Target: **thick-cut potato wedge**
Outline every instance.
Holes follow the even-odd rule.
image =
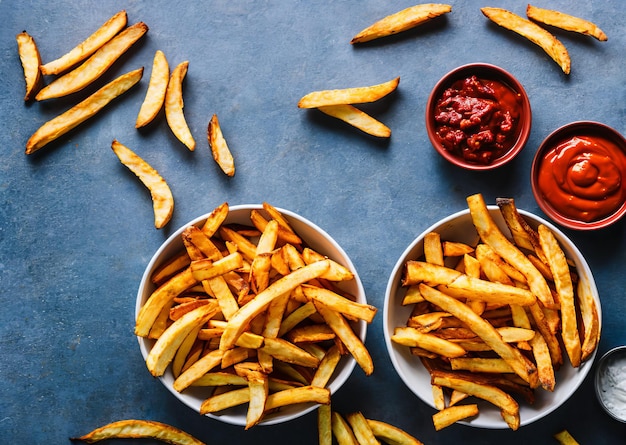
[[[431,374],[431,383],[460,391],[473,396],[487,401],[500,408],[503,414],[506,413],[510,415],[505,418],[505,420],[511,429],[516,430],[519,426],[519,405],[511,396],[504,391],[494,386],[476,382],[468,378],[464,378],[455,374],[437,370],[433,370]]]
[[[96,114],[114,99],[118,97],[127,91],[137,83],[141,79],[143,72],[143,67],[120,76],[106,85],[67,111],[42,125],[29,139],[26,144],[26,154],[31,154],[68,132]]]
[[[139,22],[127,28],[101,47],[88,59],[83,64],[55,80],[40,90],[36,97],[36,101],[41,101],[65,96],[83,89],[104,74],[122,54],[123,54],[148,31],[148,27],[144,22]]]
[[[153,203],[154,219],[155,228],[160,229],[168,223],[173,213],[174,205],[174,199],[171,191],[167,183],[154,168],[151,167],[147,162],[137,155],[131,150],[115,140],[112,142],[112,149],[118,157],[122,163],[132,171],[150,191]]]
[[[113,422],[98,428],[85,435],[71,439],[91,443],[111,439],[155,439],[173,445],[205,445],[204,443],[187,433],[177,428],[160,422],[144,420],[129,419]]]
[[[568,52],[564,45],[553,35],[549,32],[535,23],[523,18],[520,16],[502,8],[488,7],[484,7],[480,9],[484,15],[499,26],[517,33],[543,49],[561,68],[565,74],[569,74],[571,67],[571,60]]]
[[[575,32],[593,37],[600,41],[604,41],[608,40],[607,35],[594,23],[585,19],[570,15],[559,11],[546,9],[538,7],[528,4],[526,11],[527,17],[533,21],[560,28],[564,30]]]
[[[187,124],[183,111],[184,105],[182,89],[183,81],[187,73],[189,62],[184,60],[174,68],[167,86],[165,98],[165,111],[166,119],[170,128],[174,134],[190,151],[194,151],[196,143]]]
[[[517,349],[504,342],[502,338],[495,328],[487,321],[473,312],[467,305],[432,288],[424,284],[420,284],[420,290],[425,299],[446,311],[450,313],[463,322],[498,354],[502,358],[508,363],[517,375],[534,387],[537,378],[535,365],[530,361]]]
[[[216,302],[199,307],[183,316],[172,324],[159,338],[146,357],[146,364],[151,374],[156,377],[161,376],[173,358],[178,348],[188,334],[195,328],[202,325],[219,312],[219,307]]]
[[[371,86],[329,90],[325,90],[312,92],[302,97],[298,103],[298,108],[316,108],[324,106],[340,105],[373,102],[380,99],[394,91],[397,87],[400,81],[400,76],[389,81],[379,84]]]
[[[127,25],[127,15],[125,9],[114,15],[91,35],[86,39],[60,58],[51,61],[41,66],[41,72],[45,75],[54,75],[59,74],[73,67],[85,59],[90,56],[111,39]]]
[[[564,253],[558,243],[552,232],[543,224],[538,227],[539,238],[553,276],[556,290],[558,295],[560,305],[561,325],[561,336],[572,366],[579,367],[581,363],[581,345],[577,322],[577,318],[575,302],[574,289],[568,263]]]
[[[231,152],[223,135],[217,115],[214,113],[208,125],[207,135],[212,154],[215,161],[226,175],[232,177],[235,173],[235,166],[233,157]]]
[[[547,307],[552,307],[555,302],[545,279],[533,264],[528,259],[500,230],[492,218],[481,194],[475,194],[467,197],[467,201],[473,223],[481,239],[487,244],[506,261],[518,269],[526,278],[529,287],[533,294]]]
[[[391,130],[384,124],[363,111],[349,104],[339,104],[335,105],[323,106],[317,107],[321,112],[332,117],[334,117],[372,136],[383,138],[389,138],[391,135]]]
[[[563,430],[553,436],[561,445],[579,445],[579,444],[570,433],[566,430]]]
[[[161,50],[156,50],[153,62],[151,75],[145,97],[139,110],[135,125],[136,129],[147,125],[154,120],[162,108],[165,100],[165,96],[170,76],[169,65],[165,55]]]
[[[434,18],[450,12],[452,9],[451,5],[430,3],[412,6],[388,16],[378,21],[361,31],[351,39],[351,44],[362,43],[408,30]]]
[[[329,265],[327,261],[321,261],[319,262],[310,264],[283,277],[276,281],[262,292],[256,295],[254,299],[240,308],[229,320],[221,339],[220,344],[220,349],[225,350],[229,349],[233,347],[237,339],[247,327],[251,320],[263,311],[272,300],[292,290],[296,287],[306,282],[318,277],[328,269]]]
[[[423,445],[423,443],[403,430],[391,424],[377,420],[367,419],[368,424],[376,437],[388,444],[393,445]]]
[[[41,59],[40,54],[35,41],[25,30],[16,36],[19,57],[23,68],[25,81],[25,93],[24,100],[29,101],[37,94],[43,82],[43,78],[40,69]]]
[[[439,431],[453,424],[458,421],[478,415],[479,410],[477,404],[469,404],[467,405],[461,405],[451,406],[436,413],[432,416],[434,426],[436,431]]]

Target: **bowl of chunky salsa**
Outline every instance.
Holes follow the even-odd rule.
[[[429,138],[434,148],[446,159],[455,165],[474,170],[484,170],[498,167],[512,160],[524,147],[530,133],[532,118],[530,102],[522,85],[514,76],[498,66],[482,63],[474,63],[459,67],[449,72],[436,84],[429,97],[426,109],[426,126]]]
[[[580,230],[591,230],[603,228],[616,222],[626,214],[626,139],[616,130],[604,124],[590,121],[580,121],[565,125],[554,131],[542,142],[535,155],[531,170],[531,183],[534,196],[539,206],[552,220],[565,227]]]

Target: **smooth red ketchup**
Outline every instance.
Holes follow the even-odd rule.
[[[470,162],[487,165],[508,152],[517,139],[521,105],[521,96],[503,83],[493,80],[480,79],[475,76],[457,81],[450,86],[437,101],[435,111],[436,133],[441,143],[446,149]]]
[[[575,136],[561,142],[545,154],[539,173],[538,186],[547,202],[561,214],[571,219],[587,222],[597,221],[615,212],[622,204],[626,195],[626,183],[623,176],[626,171],[626,155],[616,144],[603,138],[587,136]]]

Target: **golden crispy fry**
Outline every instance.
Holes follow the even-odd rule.
[[[34,39],[25,30],[16,36],[18,51],[24,73],[25,83],[26,81],[24,101],[29,101],[37,94],[43,82],[43,78],[40,69],[41,59],[40,54]]]
[[[582,323],[584,328],[581,358],[581,362],[586,361],[596,349],[600,336],[600,325],[598,312],[594,298],[588,285],[583,282],[583,280],[579,280],[577,287],[577,298],[581,316]]]
[[[559,298],[561,319],[561,336],[572,366],[576,367],[580,366],[581,360],[581,346],[577,322],[577,317],[575,303],[574,289],[568,264],[565,255],[553,234],[546,226],[540,225],[538,228],[540,242],[543,249],[554,278],[556,290]]]
[[[234,160],[222,132],[217,115],[214,113],[209,123],[207,132],[209,144],[215,161],[227,176],[234,176],[235,170]]]
[[[421,332],[415,328],[407,327],[396,327],[391,339],[396,343],[411,347],[417,347],[429,351],[434,352],[443,357],[460,357],[466,354],[465,350],[457,344],[437,336]]]
[[[124,9],[114,15],[90,36],[67,53],[58,59],[49,62],[41,66],[41,72],[45,75],[54,75],[59,74],[73,67],[85,59],[90,56],[111,39],[127,25],[127,15]]]
[[[164,331],[150,351],[146,359],[146,364],[151,374],[157,377],[162,375],[174,356],[178,348],[190,332],[197,327],[203,325],[219,311],[219,307],[216,303],[201,306],[186,314],[175,322]]]
[[[356,438],[357,438],[359,445],[380,445],[366,419],[362,413],[357,411],[349,414],[346,417],[346,419],[353,431]]]
[[[494,373],[513,373],[512,369],[504,360],[495,358],[466,358],[461,357],[457,358],[451,358],[450,363],[452,370],[465,370],[473,372]]]
[[[439,233],[435,232],[430,232],[425,235],[424,240],[424,258],[427,263],[434,264],[440,266],[444,266],[444,262],[443,247],[441,243],[441,239]]]
[[[478,415],[478,406],[475,404],[469,404],[467,405],[461,405],[451,406],[440,411],[434,414],[432,417],[434,425],[436,431],[439,431],[446,427],[451,425],[458,421]]]
[[[338,445],[360,445],[354,434],[350,426],[343,416],[334,410],[331,414],[331,421],[333,436],[336,438]]]
[[[48,85],[40,90],[35,99],[39,101],[65,96],[83,89],[104,74],[122,54],[123,54],[148,31],[148,27],[144,22],[139,22],[127,28],[105,44],[100,48],[88,59],[83,64],[62,76],[56,79]]]
[[[213,350],[203,356],[178,376],[176,378],[173,384],[174,390],[181,392],[190,386],[195,384],[198,380],[207,374],[207,373],[221,364],[223,356],[223,351],[217,350]]]
[[[433,370],[431,374],[432,378],[431,383],[458,390],[470,395],[483,399],[495,405],[500,408],[503,414],[505,413],[509,415],[505,420],[511,429],[516,430],[519,426],[519,405],[511,396],[502,390],[494,386],[476,382],[467,378],[464,378],[455,374],[443,371]]]
[[[514,243],[519,247],[535,253],[541,260],[545,262],[544,254],[539,242],[538,232],[530,227],[530,226],[518,211],[513,198],[506,198],[498,197],[496,201],[505,222],[511,233]]]
[[[335,105],[321,106],[317,108],[323,113],[332,117],[334,117],[372,136],[383,138],[389,138],[391,135],[391,130],[384,124],[363,111],[349,104],[337,104]]]
[[[401,429],[388,423],[371,419],[367,419],[368,424],[377,438],[390,445],[423,445],[423,443]]]
[[[194,151],[196,143],[187,124],[183,111],[184,103],[183,99],[182,86],[183,81],[187,73],[189,62],[184,60],[174,68],[167,86],[165,98],[165,111],[166,119],[170,128],[174,134],[190,151]]]
[[[319,365],[311,382],[311,386],[325,387],[332,375],[341,357],[340,349],[336,346],[331,346],[326,352],[321,360]]]
[[[269,386],[268,377],[261,369],[260,365],[252,363],[234,365],[236,373],[246,378],[250,392],[250,398],[247,412],[245,429],[249,429],[260,422],[265,412],[265,406],[269,392]]]
[[[318,300],[328,307],[336,311],[365,321],[371,323],[377,312],[377,308],[371,305],[354,302],[330,290],[318,287],[305,285],[302,288],[307,298],[313,301]]]
[[[330,404],[324,405],[324,404],[319,406],[318,411],[317,421],[318,429],[318,445],[332,445],[332,410]]]
[[[534,382],[537,378],[535,365],[523,356],[519,350],[511,346],[503,341],[501,336],[491,324],[473,312],[467,305],[428,286],[421,284],[420,290],[425,299],[450,313],[463,322],[498,354],[502,358],[508,363],[517,375],[532,386]]]
[[[298,104],[298,108],[316,108],[324,106],[340,105],[373,102],[382,98],[395,90],[400,82],[400,77],[397,77],[387,82],[371,86],[342,89],[316,91],[308,94],[301,98]]]
[[[248,387],[236,389],[214,395],[208,398],[202,403],[199,411],[201,415],[218,412],[232,407],[241,405],[249,402],[250,398],[250,391]]]
[[[281,407],[295,404],[304,403],[329,404],[331,400],[330,397],[330,391],[329,389],[310,386],[303,386],[289,389],[273,393],[268,396],[266,404],[266,410],[272,410]]]
[[[154,120],[162,108],[165,100],[165,96],[170,75],[168,62],[164,54],[161,50],[156,50],[153,62],[151,75],[145,98],[141,106],[136,120],[135,127],[140,128],[147,125]]]
[[[170,189],[166,181],[160,176],[158,172],[145,161],[131,150],[114,139],[111,147],[122,163],[132,171],[150,191],[153,203],[154,219],[155,228],[159,229],[165,226],[169,221],[173,213],[174,203],[174,199]]]
[[[567,430],[563,430],[553,436],[561,445],[579,445],[579,444],[570,433]]]
[[[570,57],[568,52],[564,45],[549,32],[535,23],[525,19],[516,14],[501,8],[488,7],[484,7],[480,9],[484,15],[496,24],[519,34],[540,47],[561,67],[562,71],[566,74],[570,74],[571,62]]]
[[[442,243],[443,255],[446,257],[458,257],[473,253],[474,251],[474,247],[464,243],[449,241],[443,241]]]
[[[608,40],[607,35],[595,24],[587,20],[557,11],[538,7],[528,4],[526,12],[528,18],[536,22],[542,23],[547,25],[557,27],[569,31],[591,36],[600,41],[604,41]]]
[[[143,72],[143,67],[125,74],[112,81],[67,111],[42,125],[29,139],[26,144],[26,154],[31,154],[68,132],[96,114],[114,99],[127,91],[141,79]]]
[[[241,254],[238,252],[234,252],[216,261],[212,261],[208,258],[192,261],[190,265],[192,274],[197,281],[209,280],[209,279],[224,275],[229,272],[241,268],[243,265],[243,260]]]
[[[220,349],[225,350],[233,347],[237,339],[246,328],[250,321],[265,309],[272,300],[292,290],[296,287],[306,282],[318,277],[326,271],[329,267],[328,262],[322,261],[304,267],[295,271],[288,275],[279,279],[248,303],[240,308],[229,321],[220,342]]]
[[[372,40],[406,31],[434,18],[450,12],[452,9],[451,5],[430,3],[417,5],[410,7],[390,15],[378,21],[361,31],[351,39],[351,44],[367,42]]]
[[[323,303],[319,301],[314,301],[314,305],[327,324],[332,328],[335,333],[342,341],[355,359],[366,375],[371,375],[374,369],[373,361],[367,349],[363,343],[354,332],[346,320],[341,314],[334,311]]]
[[[132,419],[113,422],[96,429],[85,435],[71,440],[78,440],[90,443],[111,439],[155,439],[173,445],[204,445],[204,443],[187,433],[177,428],[160,422],[144,420],[136,420]]]
[[[539,382],[542,388],[551,392],[555,389],[556,382],[552,360],[548,346],[545,339],[542,335],[535,335],[530,343],[537,368]]]
[[[513,243],[506,238],[495,223],[488,210],[484,200],[481,194],[476,194],[468,197],[467,200],[473,222],[481,239],[502,257],[506,261],[518,269],[526,278],[529,287],[532,292],[546,307],[550,307],[554,305],[554,300],[547,283],[545,279],[532,263],[528,259]]]
[[[319,363],[319,359],[290,342],[280,338],[266,338],[263,346],[260,350],[283,362],[313,368],[317,367]]]

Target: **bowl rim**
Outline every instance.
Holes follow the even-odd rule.
[[[613,213],[597,221],[586,222],[567,217],[561,214],[544,199],[537,183],[544,152],[556,143],[569,136],[592,133],[597,134],[623,147],[626,154],[626,138],[615,129],[604,123],[591,120],[578,120],[563,125],[555,129],[546,136],[538,147],[532,161],[530,177],[531,187],[535,200],[542,211],[551,219],[558,224],[567,228],[581,231],[602,229],[614,224],[626,215],[626,201]]]
[[[398,356],[402,353],[401,347],[390,340],[393,330],[396,326],[390,326],[391,303],[396,297],[398,290],[397,284],[406,261],[416,256],[410,254],[423,242],[425,234],[436,229],[439,229],[461,217],[469,217],[469,209],[466,208],[444,217],[432,224],[411,241],[399,257],[392,270],[386,288],[383,309],[383,333],[388,354],[395,370],[407,387],[414,395],[432,408],[435,408],[432,398],[424,397],[416,392],[402,370]],[[537,215],[519,208],[519,212],[526,220],[530,219],[533,224],[544,224],[554,233],[560,243],[565,242],[576,258],[577,267],[582,268],[581,277],[585,277],[588,281],[589,287],[596,303],[599,319],[599,330],[602,331],[602,310],[597,287],[592,273],[586,260],[576,245],[556,226]],[[576,373],[577,382],[563,393],[563,398],[557,406],[553,404],[541,411],[527,415],[528,411],[532,411],[533,407],[520,404],[520,427],[528,425],[541,419],[552,413],[565,403],[578,389],[591,370],[597,354],[598,347],[578,369],[571,370]],[[461,421],[456,423],[472,427],[488,429],[508,429],[507,424],[500,418],[498,423],[483,421],[479,416],[469,421]],[[499,214],[499,208],[495,205],[488,205],[491,214]],[[414,366],[425,371],[422,364],[416,361]],[[543,391],[542,396],[553,397],[553,393]],[[564,365],[569,364],[565,355],[564,357]],[[557,374],[563,372],[562,368]],[[476,401],[481,404],[481,400]]]
[[[338,242],[323,229],[305,217],[287,209],[274,207],[293,224],[307,226],[313,231],[320,234],[333,248],[341,258],[328,254],[329,258],[333,259],[347,267],[354,273],[355,296],[357,301],[366,302],[366,294],[358,272],[351,259]],[[196,217],[182,225],[170,235],[159,247],[151,257],[144,270],[136,295],[134,319],[135,321],[144,301],[144,288],[151,285],[150,280],[151,274],[162,261],[161,256],[175,243],[180,243],[182,248],[181,234],[188,226],[193,225],[199,226],[208,218],[211,212]],[[349,354],[342,357],[340,363],[328,385],[332,394],[339,390],[348,380],[356,366],[356,360]],[[296,411],[285,414],[273,413],[264,418],[257,426],[267,426],[284,423],[301,417],[316,409],[320,404],[309,403],[301,405]],[[165,388],[186,406],[198,413],[199,406],[197,398],[184,393],[180,393],[172,387],[171,367],[169,365],[165,375],[158,378]],[[245,426],[246,422],[244,410],[243,415],[229,412],[217,415],[209,413],[204,416],[229,424],[239,426]],[[229,216],[234,212],[250,211],[263,209],[263,204],[240,204],[229,206]],[[155,341],[145,338],[136,336],[144,362]],[[367,330],[367,323],[362,320],[354,323],[355,332],[362,342],[366,342]]]
[[[600,388],[601,384],[600,380],[601,378],[601,373],[608,362],[613,356],[620,354],[626,358],[626,345],[619,345],[621,346],[616,346],[610,349],[601,356],[596,367],[594,384],[596,396],[599,403],[607,414],[612,418],[622,423],[626,423],[626,417],[618,417],[606,404]]]
[[[475,62],[459,66],[449,71],[440,78],[432,89],[428,97],[425,110],[425,124],[428,136],[432,146],[444,159],[457,166],[468,170],[479,171],[491,170],[503,166],[515,158],[524,148],[529,138],[532,126],[532,109],[529,97],[525,89],[519,80],[508,71],[501,67],[491,63]],[[440,145],[435,137],[435,132],[432,113],[441,92],[454,81],[464,77],[466,73],[473,72],[487,78],[502,81],[521,96],[523,109],[521,126],[516,143],[502,156],[487,165],[470,163],[451,153]]]

